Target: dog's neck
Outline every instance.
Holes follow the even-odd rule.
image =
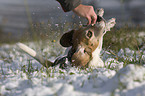
[[[92,58],[88,64],[89,67],[104,67],[104,64],[100,57],[100,53],[102,49],[103,40],[103,36],[102,36],[99,41],[99,43],[98,47],[94,50],[92,54]]]

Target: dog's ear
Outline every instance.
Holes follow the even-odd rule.
[[[116,23],[115,20],[117,19],[114,18],[112,18],[108,20],[106,24],[106,31],[110,31],[110,29],[114,27]]]
[[[98,8],[97,11],[97,15],[100,15],[98,16],[103,17],[104,13],[104,9],[102,8]]]
[[[60,44],[64,47],[68,47],[72,46],[72,40],[73,34],[75,30],[72,30],[68,32],[63,35],[60,40]]]

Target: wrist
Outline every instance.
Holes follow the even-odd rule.
[[[75,12],[83,5],[81,4],[80,4],[71,11]]]

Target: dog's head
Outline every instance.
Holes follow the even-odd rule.
[[[73,65],[78,66],[86,66],[89,61],[91,60],[92,56],[92,52],[98,47],[100,38],[107,32],[105,31],[109,31],[111,27],[112,28],[115,24],[115,20],[114,18],[110,19],[107,23],[103,18],[104,11],[103,9],[99,9],[97,13],[98,17],[96,24],[92,26],[92,25],[87,26],[79,29],[77,30],[72,30],[66,33],[62,36],[60,40],[60,44],[64,47],[68,47],[72,46],[72,49],[70,49],[74,52],[71,58],[71,61]]]

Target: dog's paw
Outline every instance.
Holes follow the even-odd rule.
[[[114,27],[116,23],[115,21],[117,20],[114,18],[112,18],[108,20],[106,24],[106,31],[110,31],[110,29]]]

